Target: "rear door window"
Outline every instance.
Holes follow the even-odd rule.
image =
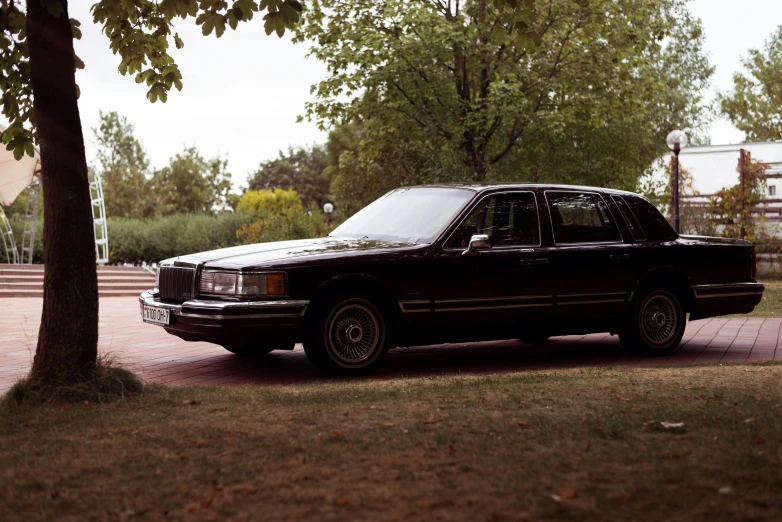
[[[614,202],[620,211],[635,241],[642,241],[646,240],[644,233],[638,221],[633,213],[629,208],[622,196],[611,196]]]
[[[675,239],[678,236],[672,227],[665,218],[654,205],[644,198],[638,196],[626,195],[624,198],[628,206],[639,222],[647,239],[651,241],[666,241]]]
[[[565,192],[547,191],[546,196],[550,211],[555,243],[559,244],[578,243],[612,242],[621,241],[621,238],[608,209],[601,196],[597,193],[577,192]]]

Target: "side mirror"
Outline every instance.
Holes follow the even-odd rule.
[[[476,234],[471,236],[467,249],[463,253],[462,255],[474,255],[478,254],[480,250],[492,249],[491,241],[489,236],[484,234]]]

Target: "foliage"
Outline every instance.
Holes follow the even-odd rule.
[[[204,159],[193,146],[174,156],[167,166],[156,171],[149,182],[148,192],[154,199],[154,204],[158,215],[169,215],[179,213],[210,213],[214,211],[225,210],[229,205],[229,196],[231,188],[231,175],[227,170],[227,160],[218,156],[209,160]]]
[[[296,191],[291,189],[287,190],[283,189],[274,189],[270,190],[247,190],[241,197],[237,205],[237,211],[248,212],[259,211],[279,215],[289,215],[303,212],[303,207],[301,199]]]
[[[328,227],[322,214],[314,213],[297,212],[288,214],[258,213],[253,214],[253,221],[244,225],[236,232],[236,236],[244,243],[257,243],[273,241],[280,241],[294,239],[303,239],[315,237],[321,237],[327,234]]]
[[[706,115],[700,92],[713,72],[703,52],[703,36],[699,22],[691,17],[683,0],[548,0],[536,2],[532,13],[484,0],[445,3],[420,0],[319,0],[311,2],[296,40],[313,42],[309,53],[326,64],[330,76],[312,88],[317,100],[307,104],[306,116],[323,126],[359,125],[360,139],[338,163],[339,173],[331,179],[337,195],[370,200],[391,187],[413,183],[447,181],[518,180],[557,181],[632,188],[661,152],[666,133],[675,126],[701,127]]]
[[[146,151],[134,134],[134,127],[125,117],[113,111],[100,114],[100,127],[92,129],[97,149],[97,169],[102,177],[107,217],[147,218],[182,213],[200,212],[209,213],[233,207],[231,175],[227,170],[227,160],[218,156],[207,160],[193,147],[186,148],[180,153],[171,158],[168,165],[151,173]]]
[[[94,141],[97,148],[97,164],[94,168],[99,172],[102,180],[106,213],[108,216],[125,217],[149,217],[155,213],[155,207],[152,203],[147,182],[150,165],[146,152],[134,134],[134,127],[124,116],[120,116],[115,110],[104,114],[101,110],[99,127],[92,129]]]
[[[98,0],[92,7],[93,22],[102,25],[112,51],[120,57],[119,71],[122,75],[133,74],[137,83],[145,83],[148,88],[147,97],[151,102],[166,101],[171,88],[182,89],[182,75],[169,50],[172,43],[180,50],[185,44],[173,28],[174,18],[194,18],[205,36],[213,33],[219,38],[228,26],[235,30],[239,23],[252,20],[256,13],[265,12],[263,17],[266,34],[274,32],[281,38],[287,29],[292,29],[299,20],[303,6],[296,0],[236,0],[230,3],[226,0]],[[37,141],[36,121],[32,103],[32,89],[26,35],[26,17],[17,0],[0,0],[0,89],[3,93],[3,114],[11,124],[1,135],[2,143],[20,159],[23,154],[34,155],[33,143]],[[53,17],[60,17],[64,6],[57,0],[29,0],[43,2]],[[71,28],[74,38],[80,39],[80,21],[71,18]],[[76,56],[75,68],[84,68],[83,62]]]
[[[242,243],[236,236],[236,230],[252,220],[249,215],[238,213],[223,213],[215,216],[199,214],[180,214],[149,220],[118,218],[107,219],[110,252],[109,257],[111,263],[128,263],[135,264],[143,262],[151,263],[175,256],[238,245]]]
[[[249,190],[288,189],[294,189],[301,198],[302,203],[306,206],[314,205],[320,208],[329,200],[329,182],[322,174],[327,165],[327,155],[322,146],[316,145],[306,148],[288,149],[287,153],[279,152],[279,157],[260,164],[259,168],[248,177]]]
[[[744,187],[740,183],[734,186],[720,190],[710,199],[709,214],[715,224],[715,228],[725,237],[746,239],[754,243],[762,243],[770,239],[765,226],[765,214],[760,218],[754,218],[754,210],[765,197],[767,190],[765,179],[760,177],[765,173],[766,165],[760,161],[754,160],[748,155],[745,168]]]
[[[742,60],[745,71],[733,76],[734,88],[731,93],[719,95],[722,112],[727,115],[736,127],[745,132],[747,141],[771,141],[782,140],[782,25],[766,42],[764,51],[753,49],[749,51],[749,56]]]

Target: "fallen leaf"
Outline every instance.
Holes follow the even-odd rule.
[[[560,492],[559,496],[562,501],[569,501],[574,499],[578,497],[576,490],[572,489],[567,489]]]
[[[755,422],[758,419],[754,418],[749,418],[744,421],[744,422],[748,424],[751,423]]]
[[[67,410],[71,408],[73,406],[70,404],[66,404],[60,407],[61,410]]]
[[[350,503],[350,499],[343,497],[338,498],[334,499],[334,504],[338,506],[343,507],[348,506]]]
[[[616,400],[617,402],[622,401],[629,401],[632,399],[629,397],[618,397],[617,395]]]
[[[454,445],[449,445],[448,448],[450,454],[453,455],[455,454],[455,450],[453,446]]]
[[[519,422],[518,424],[522,429],[526,429],[528,428],[528,424],[529,423],[521,421],[523,422]]]
[[[724,486],[718,490],[718,493],[722,495],[731,495],[733,492],[733,488],[729,486]]]
[[[766,439],[762,438],[758,438],[755,442],[756,445],[762,445],[766,443]]]
[[[432,420],[424,421],[424,424],[433,424],[438,423],[443,421],[443,419],[441,417],[440,419],[436,419]]]
[[[190,513],[195,513],[197,510],[198,509],[194,506],[190,506],[187,511]]]
[[[341,436],[341,433],[338,431],[333,431],[332,434],[335,438],[337,438]]]

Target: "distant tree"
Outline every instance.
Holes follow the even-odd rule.
[[[362,138],[346,158],[361,168],[339,168],[339,176],[333,179],[335,193],[369,199],[396,185],[434,181],[527,180],[585,182],[631,188],[663,151],[664,137],[675,125],[700,129],[707,118],[701,92],[713,72],[704,54],[701,24],[690,16],[685,0],[539,0],[529,9],[530,2],[393,0],[320,0],[311,4],[297,33],[297,41],[312,42],[309,54],[324,62],[330,75],[313,88],[317,99],[307,104],[306,116],[326,128],[359,122]]]
[[[33,156],[35,142],[39,145],[43,180],[44,210],[43,256],[45,262],[44,299],[41,324],[30,377],[37,383],[71,383],[92,374],[97,358],[98,322],[98,296],[92,209],[88,186],[87,165],[78,104],[78,89],[75,82],[75,69],[85,66],[74,52],[73,39],[80,37],[79,22],[68,17],[68,0],[26,0],[26,10],[18,0],[0,0],[0,89],[3,93],[2,113],[9,121],[9,127],[2,132],[2,143],[20,159],[24,153]],[[257,12],[264,12],[265,33],[281,36],[298,22],[302,6],[297,0],[238,0],[230,5],[223,0],[99,0],[92,7],[93,21],[102,25],[112,51],[119,56],[119,73],[135,75],[138,83],[146,83],[148,100],[165,102],[170,89],[182,89],[182,75],[168,50],[171,43],[181,49],[184,44],[173,28],[173,19],[193,17],[205,35],[222,36],[227,25],[234,29],[242,22],[251,20]]]
[[[322,146],[314,145],[308,148],[289,148],[286,154],[280,151],[277,158],[261,163],[259,168],[248,177],[249,190],[272,189],[294,189],[301,198],[302,203],[306,206],[313,204],[319,208],[328,201],[329,183],[322,173],[327,165],[326,154]]]
[[[105,113],[99,112],[100,123],[98,127],[92,129],[95,144],[97,148],[96,167],[102,179],[106,214],[110,217],[130,217],[143,218],[150,217],[155,211],[148,194],[148,185],[149,162],[146,152],[134,135],[134,128],[124,116],[120,116],[115,110]]]
[[[227,160],[217,157],[210,160],[205,160],[193,146],[172,157],[168,165],[156,171],[149,182],[149,191],[154,200],[157,215],[169,215],[179,213],[211,213],[226,209],[231,188],[231,175],[227,170]]]
[[[782,141],[782,25],[765,43],[764,51],[753,49],[749,51],[749,56],[742,60],[745,71],[734,74],[733,78],[734,88],[732,92],[720,95],[719,100],[722,112],[732,121],[735,126],[745,133],[747,141]]]

